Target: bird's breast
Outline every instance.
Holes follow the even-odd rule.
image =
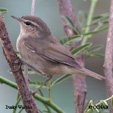
[[[19,53],[20,46],[20,42],[21,40],[20,35],[17,39],[16,44],[16,48]]]

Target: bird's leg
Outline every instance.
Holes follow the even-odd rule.
[[[28,69],[28,65],[24,64],[23,66],[24,70],[24,76],[27,83],[29,82]]]
[[[48,76],[48,80],[47,78],[46,81],[41,84],[39,88],[32,93],[33,95],[34,96],[37,92],[38,94],[38,92],[45,84],[46,86],[46,82],[47,83],[51,80],[52,76]]]

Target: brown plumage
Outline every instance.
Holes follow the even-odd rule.
[[[89,75],[90,76],[100,80],[104,79],[104,77],[96,73],[84,68],[77,63],[74,58],[71,54],[69,50],[62,45],[60,43],[51,33],[48,27],[47,26],[40,18],[32,16],[24,16],[20,18],[14,17],[12,17],[19,21],[21,28],[19,38],[18,36],[16,47],[17,45],[17,50],[19,51],[22,58],[24,62],[28,64],[31,67],[39,72],[39,73],[44,74],[48,76],[52,76],[54,75],[68,73],[76,75],[77,74],[85,75]]]

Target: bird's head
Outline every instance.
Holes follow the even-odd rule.
[[[12,18],[17,20],[20,24],[20,33],[23,34],[30,35],[43,36],[47,36],[51,34],[51,33],[48,27],[45,22],[38,17],[34,16],[23,16],[19,18],[20,17],[11,16]]]

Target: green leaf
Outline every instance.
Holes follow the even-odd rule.
[[[88,35],[92,35],[103,31],[107,30],[108,27],[105,26],[105,27],[99,29],[95,31],[92,31],[81,35],[87,36]]]
[[[98,16],[93,17],[92,24],[98,24],[99,22],[104,23],[105,20],[108,24],[108,17],[109,17],[108,13],[103,13],[105,14],[102,14]]]
[[[98,45],[91,47],[90,50],[87,51],[90,51],[96,52],[102,49],[103,47],[103,45]]]
[[[84,113],[93,113],[94,109],[94,107],[93,100],[90,100],[84,111]]]
[[[108,18],[102,18],[92,21],[91,25],[95,25],[100,23],[104,23],[104,22],[108,23]]]
[[[81,35],[72,35],[74,36],[67,37],[60,40],[61,44],[67,44],[72,42],[77,39],[80,39],[81,37]]]
[[[64,19],[68,21],[67,22],[74,28],[75,26],[71,19],[69,18],[71,17],[65,16]]]
[[[79,41],[82,37],[95,34],[99,32],[101,32],[107,30],[108,27],[104,26],[106,27],[103,27],[95,31],[93,31],[83,34],[75,35],[68,37],[64,38],[60,40],[61,44],[68,44],[78,39]]]
[[[66,22],[72,29],[76,34],[80,34],[81,32],[81,31],[78,25],[75,26],[75,25],[70,18],[71,17],[65,16],[64,15],[64,19]]]
[[[0,8],[0,15],[2,15],[6,13],[7,13],[8,10],[4,8]]]
[[[107,13],[106,13],[96,16],[93,17],[93,20],[97,20],[98,19],[107,17],[108,19],[109,14]]]
[[[51,86],[53,86],[62,82],[66,80],[72,76],[71,74],[63,74],[65,75],[61,76],[54,81],[53,81]]]
[[[80,29],[79,25],[76,25],[73,29],[77,35],[80,35],[81,33],[81,27]]]
[[[98,113],[100,113],[99,109],[95,108],[95,111]]]
[[[108,106],[108,103],[105,101],[103,101],[103,104],[106,106]]]
[[[19,109],[21,110],[17,113],[23,113],[21,112],[25,109]]]
[[[17,99],[15,106],[17,106],[18,106],[21,100],[21,96],[18,96]],[[17,109],[17,107],[14,109],[13,108],[13,113],[16,113]]]
[[[100,53],[95,52],[97,53],[93,52],[95,53],[88,52],[84,52],[84,56],[85,55],[88,57],[95,57],[93,56],[98,57],[104,57],[104,54]]]
[[[88,110],[83,113],[93,113],[93,109],[88,109]]]
[[[94,56],[99,57],[104,57],[104,54],[100,53],[94,53]]]
[[[28,73],[29,75],[33,75],[38,74],[36,72],[32,70],[28,70]]]
[[[79,47],[72,49],[71,53],[74,55],[80,54],[79,53],[92,45],[92,43],[87,43],[87,44],[79,46]]]
[[[7,12],[7,9],[3,8],[0,8],[0,12]]]
[[[45,107],[47,113],[52,113],[50,108],[47,106],[49,105],[47,105],[43,103],[43,104]],[[42,97],[44,97],[44,95],[42,91],[40,89],[39,92]],[[44,112],[44,111],[43,110],[43,112]]]
[[[93,46],[89,48],[84,51],[84,55],[88,56],[89,57],[95,56],[98,57],[103,57],[104,55],[103,54],[99,52],[103,47],[103,45],[96,45],[98,46]]]
[[[113,107],[113,96],[111,100],[112,105]]]

